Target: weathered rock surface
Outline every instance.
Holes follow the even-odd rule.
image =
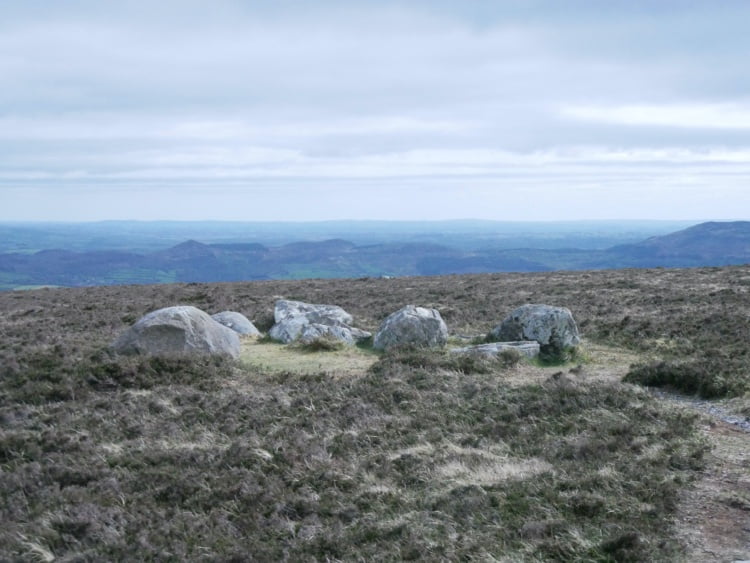
[[[316,304],[311,304],[299,301],[285,300],[280,300],[275,303],[274,315],[276,324],[288,318],[297,318],[302,317],[306,318],[309,323],[350,325],[353,321],[353,317],[342,308],[334,305]]]
[[[259,330],[255,326],[249,319],[240,313],[232,311],[223,311],[210,316],[216,321],[243,336],[257,336],[261,334]]]
[[[332,305],[322,305],[286,300],[278,300],[275,306],[274,317],[276,322],[269,332],[269,336],[273,339],[285,343],[290,343],[298,340],[308,343],[318,338],[331,338],[351,345],[372,335],[368,332],[352,327],[353,317],[340,307]]]
[[[505,350],[511,349],[516,350],[520,353],[529,358],[533,358],[538,356],[540,352],[540,344],[535,341],[516,341],[514,342],[498,342],[455,348],[450,349],[450,353],[469,354],[475,354],[488,357],[495,357]]]
[[[170,354],[198,354],[225,355],[237,358],[240,354],[240,341],[237,333],[214,320],[206,313],[192,306],[177,306],[160,309],[149,313],[140,319],[112,343],[111,347],[118,353],[127,354],[161,355]]]
[[[387,317],[376,334],[372,345],[377,349],[386,349],[402,346],[411,346],[429,348],[437,348],[444,347],[447,342],[448,329],[440,314],[437,310],[408,305]]]
[[[545,353],[558,353],[576,346],[580,343],[580,337],[577,325],[569,309],[540,304],[526,304],[514,310],[498,325],[490,332],[489,339],[496,341],[511,341],[528,340],[538,342]]]
[[[340,325],[325,325],[316,323],[312,323],[305,326],[298,337],[298,341],[305,343],[309,343],[319,339],[331,339],[341,341],[349,345],[354,345],[358,342],[370,337],[371,333],[352,327]]]

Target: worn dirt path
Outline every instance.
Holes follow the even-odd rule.
[[[684,492],[680,501],[676,522],[678,533],[688,548],[688,561],[706,563],[750,560],[750,433],[738,427],[705,415],[702,428],[713,447],[708,457],[708,463],[702,479],[695,483],[694,487]],[[685,404],[682,408],[691,408]]]
[[[687,548],[686,561],[694,563],[725,563],[739,561],[750,561],[750,431],[747,424],[737,422],[736,417],[727,416],[723,408],[713,408],[712,402],[691,400],[665,393],[658,393],[661,399],[668,401],[676,407],[701,412],[702,430],[712,447],[702,478],[682,492],[676,518],[676,532]],[[621,379],[628,371],[628,366],[640,358],[631,352],[599,345],[590,344],[587,349],[591,360],[583,366],[582,378]]]

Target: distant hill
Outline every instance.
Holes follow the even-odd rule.
[[[473,250],[428,242],[389,242],[359,245],[340,238],[318,241],[303,241],[274,246],[240,242],[207,244],[191,239],[166,249],[148,253],[107,250],[79,252],[52,249],[31,253],[0,253],[0,289],[46,285],[81,286],[175,282],[216,282],[249,280],[434,275],[472,273],[607,269],[631,267],[682,267],[727,265],[750,263],[750,222],[709,222],[666,235],[652,237],[637,243],[618,245],[605,250],[569,248],[485,248]]]
[[[623,264],[641,267],[662,266],[666,267],[717,266],[750,263],[750,221],[738,221],[736,222],[707,222],[667,235],[652,237],[640,243],[615,246],[605,252],[613,257],[617,257]]]

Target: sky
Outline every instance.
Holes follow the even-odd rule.
[[[3,3],[0,21],[0,220],[307,220],[358,219],[427,220],[466,218],[533,221],[597,219],[750,220],[750,34],[750,3],[745,0],[489,0],[360,0],[334,1],[176,0],[112,2],[97,0],[28,0]]]

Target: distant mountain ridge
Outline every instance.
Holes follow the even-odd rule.
[[[671,234],[650,238],[640,243],[616,246],[608,250],[609,253],[625,258],[626,257],[646,265],[663,266],[724,265],[750,262],[750,221],[737,221],[735,222],[706,222]]]
[[[168,249],[150,253],[102,250],[82,252],[52,249],[29,254],[15,253],[0,254],[0,288],[47,285],[75,286],[173,282],[210,282],[256,280],[378,276],[430,275],[496,272],[537,272],[565,269],[571,270],[634,267],[675,267],[714,266],[750,263],[750,221],[702,223],[667,235],[652,237],[638,243],[613,246],[605,250],[567,249],[485,249],[469,251],[430,242],[389,243],[358,245],[340,238],[317,241],[303,241],[269,247],[258,243],[221,243],[207,244],[194,240],[187,240]]]

